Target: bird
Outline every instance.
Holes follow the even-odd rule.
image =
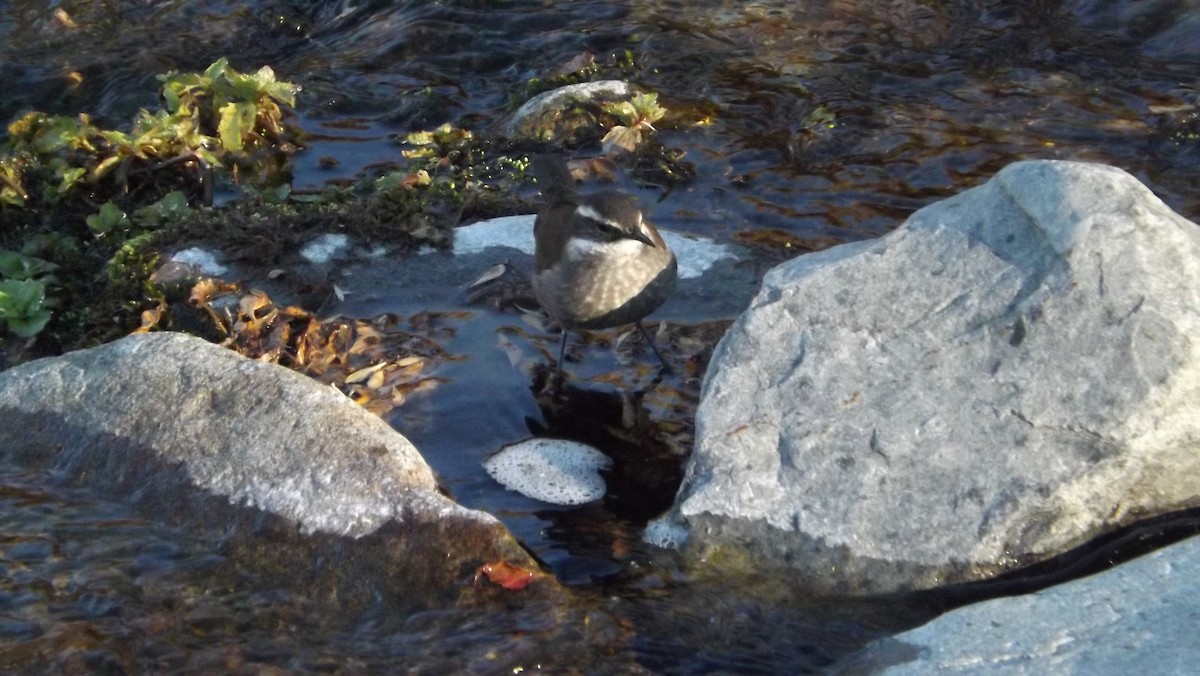
[[[654,226],[648,222],[636,199],[626,193],[610,190],[585,194],[578,193],[565,159],[558,155],[535,155],[530,162],[546,203],[535,219],[532,285],[535,297],[546,313],[560,324],[562,335],[556,373],[560,380],[569,331],[604,329],[635,323],[666,371],[670,369],[641,320],[660,306],[674,290],[678,275],[676,258]]]

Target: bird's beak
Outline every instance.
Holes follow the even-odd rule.
[[[645,233],[639,230],[628,234],[629,238],[633,239],[653,248],[657,248],[653,241]]]
[[[651,238],[647,235],[643,226],[643,221],[640,213],[639,212],[637,226],[636,230],[628,235],[629,237],[638,241],[652,248],[656,248],[656,246]]]

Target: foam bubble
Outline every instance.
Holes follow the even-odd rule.
[[[216,277],[222,276],[228,272],[228,268],[219,263],[215,254],[205,249],[193,247],[181,251],[172,256],[171,260],[183,264],[196,266],[203,274]]]
[[[665,515],[650,522],[643,531],[643,540],[658,547],[669,549],[678,549],[686,543],[689,534],[685,526],[675,521],[669,515]]]
[[[330,261],[341,254],[349,246],[349,238],[344,234],[324,234],[305,245],[300,251],[300,255],[311,263],[322,264]]]
[[[600,499],[606,493],[606,484],[598,472],[611,466],[611,459],[595,448],[577,442],[547,438],[534,438],[508,446],[484,462],[483,466],[490,476],[508,489],[537,500],[560,505],[577,505]]]

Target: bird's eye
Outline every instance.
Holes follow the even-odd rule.
[[[617,227],[611,223],[607,221],[593,221],[598,231],[604,233],[614,233],[617,231]]]

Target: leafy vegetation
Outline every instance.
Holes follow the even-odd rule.
[[[301,132],[286,121],[286,110],[294,105],[298,86],[277,80],[269,66],[249,74],[236,71],[222,58],[201,73],[171,73],[161,76],[163,108],[138,112],[128,129],[102,129],[86,113],[73,117],[30,112],[11,123],[0,151],[0,266],[0,330],[28,339],[49,328],[58,347],[73,347],[110,338],[129,329],[128,309],[154,301],[157,293],[147,280],[155,260],[151,247],[158,232],[194,212],[193,205],[210,204],[214,180],[231,181],[254,195],[272,195],[290,183],[289,159],[304,140]]]
[[[666,110],[657,103],[657,93],[647,93],[634,96],[631,100],[605,103],[602,110],[620,120],[620,124],[613,126],[601,141],[605,153],[610,155],[631,152],[640,145],[646,133],[654,131],[653,123],[657,122],[666,114]]]
[[[253,74],[239,73],[222,58],[202,73],[161,75],[164,109],[139,111],[128,131],[101,129],[85,113],[75,117],[52,116],[32,111],[10,125],[0,165],[0,203],[9,208],[26,206],[36,199],[55,205],[72,198],[129,203],[143,197],[146,191],[157,193],[150,201],[176,188],[200,198],[211,192],[211,170],[225,170],[235,179],[255,185],[274,185],[287,180],[284,163],[301,141],[301,133],[283,121],[283,107],[293,107],[298,86],[276,80],[273,71],[265,66]]]
[[[277,79],[269,67],[243,74],[221,59],[200,73],[169,73],[160,77],[162,106],[138,112],[127,129],[108,129],[85,114],[58,117],[32,111],[12,122],[0,149],[0,273],[0,348],[19,360],[23,353],[48,354],[111,340],[138,327],[176,328],[179,285],[150,282],[159,266],[157,251],[165,242],[213,242],[232,260],[252,260],[258,265],[277,265],[317,232],[347,232],[364,241],[383,241],[406,248],[423,245],[448,246],[451,228],[460,221],[533,210],[526,157],[545,144],[490,138],[449,124],[401,137],[399,160],[319,193],[292,193],[290,160],[306,138],[287,120],[300,87]],[[615,144],[646,153],[645,137],[664,113],[653,93],[603,108],[592,106],[604,126],[592,128],[593,142],[609,127]],[[567,66],[554,80],[575,80],[629,67],[629,56],[600,66],[586,53]],[[210,207],[215,183],[236,186],[243,198],[216,211]],[[655,161],[647,166],[674,166],[671,162]]]
[[[44,283],[37,280],[25,280],[5,279],[0,282],[0,329],[6,329],[23,338],[29,338],[39,333],[52,315],[46,304]]]

